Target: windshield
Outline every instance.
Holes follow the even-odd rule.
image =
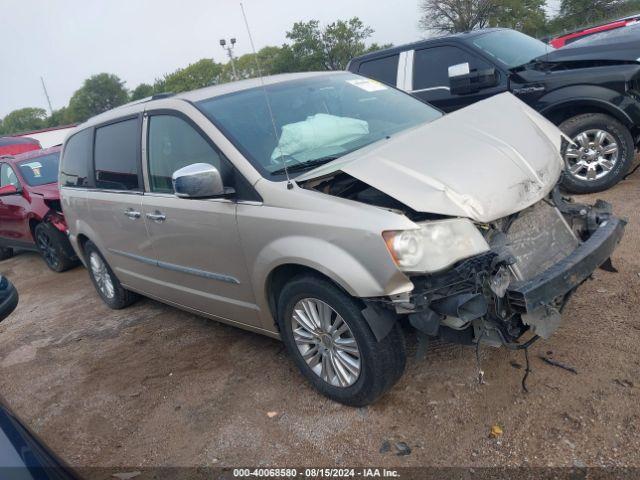
[[[540,41],[522,33],[512,30],[500,30],[472,37],[467,41],[493,58],[509,69],[523,65],[530,62],[536,58],[546,54],[555,49],[554,48]]]
[[[284,173],[283,168],[285,163],[292,173],[299,173],[406,129],[439,118],[442,112],[404,93],[373,80],[347,73],[338,73],[273,84],[265,87],[273,116],[272,122],[264,90],[260,88],[253,88],[201,101],[196,104],[213,123],[217,125],[254,166],[267,178],[278,181]]]
[[[29,186],[37,186],[52,183],[56,183],[58,180],[59,152],[49,154],[20,162],[17,165],[23,178]]]

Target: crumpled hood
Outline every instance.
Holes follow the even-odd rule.
[[[563,167],[563,162],[559,153],[562,135],[559,129],[535,111],[509,93],[504,93],[480,102],[431,122],[398,134],[340,158],[300,176],[295,180],[300,181],[321,177],[340,170],[391,196],[416,211],[453,216],[467,217],[480,222],[489,222],[521,210],[544,198],[556,183]]]
[[[30,186],[29,190],[33,193],[41,195],[48,200],[59,200],[60,196],[58,185],[57,183],[51,183],[49,184],[45,184],[37,186]]]

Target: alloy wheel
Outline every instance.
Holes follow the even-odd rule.
[[[294,339],[298,349],[303,358],[312,371],[326,382],[335,387],[347,387],[353,385],[358,379],[361,369],[361,357],[359,348],[353,333],[345,321],[331,306],[320,300],[312,298],[304,298],[296,303],[291,318],[291,322]]]
[[[43,257],[49,266],[55,269],[59,267],[60,260],[57,252],[54,246],[52,239],[46,233],[41,231],[37,236],[37,245]]]
[[[610,133],[601,129],[590,129],[580,133],[573,138],[573,145],[569,146],[565,154],[565,160],[569,174],[582,181],[591,181],[599,179],[607,175],[614,167],[618,161],[619,157],[619,147],[614,136]]]
[[[90,254],[90,266],[91,272],[101,293],[106,297],[110,299],[114,297],[115,292],[112,279],[106,265],[102,259],[95,251]]]

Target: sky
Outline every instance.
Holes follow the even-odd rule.
[[[157,78],[205,57],[226,62],[225,53],[219,45],[220,38],[237,37],[235,55],[241,55],[251,51],[238,0],[2,0],[2,48],[0,52],[0,118],[15,109],[25,107],[48,108],[39,77],[43,76],[54,110],[65,106],[71,96],[89,76],[103,72],[114,73],[126,82],[125,86],[131,90],[141,82],[152,83]],[[243,0],[256,48],[285,43],[285,33],[296,21],[318,19],[322,24],[357,16],[376,31],[370,41],[400,44],[421,39],[425,34],[418,29],[418,0],[375,1],[371,0]]]

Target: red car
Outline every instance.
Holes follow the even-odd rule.
[[[78,260],[67,238],[67,227],[61,209],[58,185],[58,169],[61,146],[40,150],[36,150],[15,156],[0,157],[0,260],[12,257],[14,248],[28,249],[40,252],[48,266],[56,272],[62,272],[76,265]]]
[[[599,33],[627,26],[628,25],[634,24],[640,21],[640,15],[635,15],[620,19],[604,24],[561,35],[561,36],[551,39],[548,43],[555,48],[560,48],[573,42],[579,39]]]
[[[0,156],[5,155],[14,155],[29,151],[41,149],[40,143],[35,139],[19,137],[0,137]]]

